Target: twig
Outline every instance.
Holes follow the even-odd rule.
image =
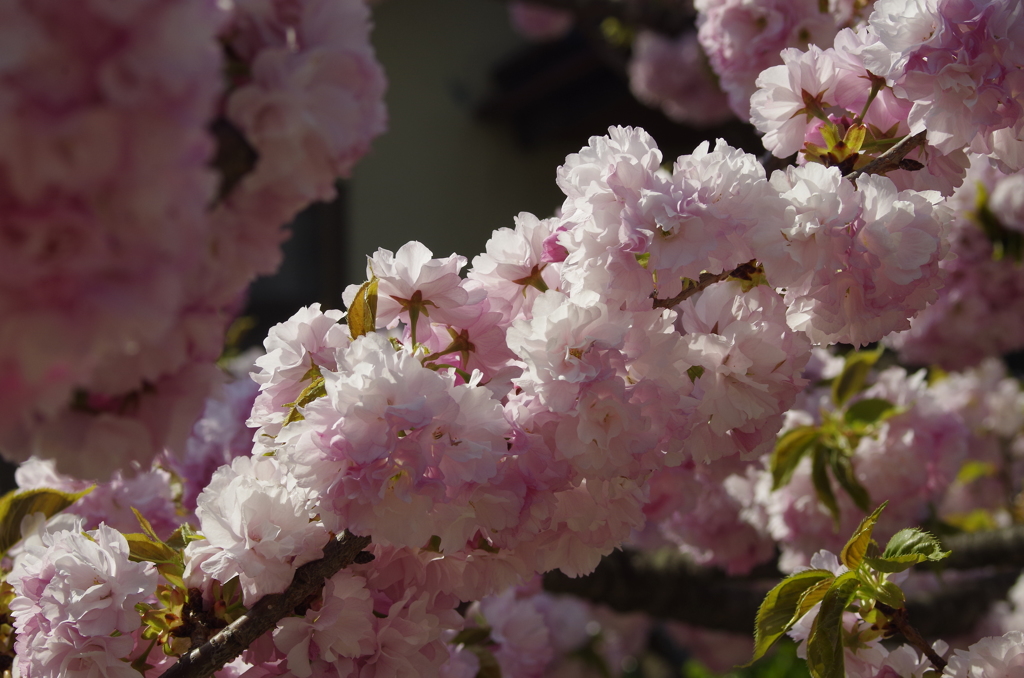
[[[528,0],[533,4],[570,12],[581,19],[598,20],[609,18],[617,19],[628,25],[647,29],[669,36],[675,36],[694,26],[696,14],[691,3],[678,0]]]
[[[324,558],[304,564],[297,569],[292,582],[284,592],[264,596],[246,613],[219,632],[204,644],[183,655],[176,664],[162,674],[161,678],[207,678],[236,657],[259,637],[274,627],[278,621],[291,613],[311,596],[322,590],[326,580],[342,569],[355,562],[361,551],[369,545],[371,538],[351,535],[346,532],[340,538],[331,540],[324,548]]]
[[[702,273],[697,283],[691,287],[686,287],[676,296],[666,299],[661,299],[652,296],[654,308],[671,308],[713,284],[727,279],[731,277],[750,281],[752,275],[757,272],[757,261],[752,260],[732,270],[714,274]]]
[[[905,157],[914,149],[924,144],[926,140],[926,132],[923,131],[917,134],[906,137],[887,151],[873,160],[861,169],[850,173],[847,177],[850,181],[855,183],[858,178],[865,174],[883,174],[889,171],[900,169]]]
[[[891,619],[892,624],[904,637],[908,643],[923,653],[938,671],[942,672],[946,666],[946,661],[936,653],[923,637],[909,622],[909,611],[905,608],[893,608],[878,601],[875,606]]]

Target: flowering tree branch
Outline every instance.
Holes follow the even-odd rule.
[[[694,26],[695,12],[691,3],[677,0],[528,0],[533,4],[571,12],[579,18],[599,21],[605,18],[614,18],[632,26],[641,27],[667,35],[677,35],[687,28]]]
[[[751,280],[753,275],[757,273],[757,261],[750,261],[732,270],[721,272],[717,274],[702,273],[698,281],[693,284],[685,285],[682,291],[676,296],[666,299],[660,299],[652,296],[654,308],[672,308],[695,294],[704,290],[712,284],[723,281],[729,278],[736,278],[744,280]]]
[[[342,569],[360,559],[360,554],[370,543],[371,537],[350,535],[346,532],[339,538],[331,540],[324,548],[324,558],[301,565],[296,571],[292,583],[281,593],[264,596],[249,611],[226,627],[202,645],[189,651],[173,666],[162,674],[161,678],[207,678],[236,657],[259,637],[274,627],[278,621],[288,615],[305,601],[322,590],[326,580]]]
[[[881,174],[898,169],[909,169],[905,163],[915,161],[905,161],[906,156],[917,147],[924,145],[926,138],[926,131],[917,134],[905,137],[901,141],[869,163],[861,169],[851,173],[847,177],[850,181],[855,183],[858,178],[865,174]],[[920,165],[915,168],[920,169]]]

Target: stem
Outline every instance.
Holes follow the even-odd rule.
[[[312,596],[319,594],[328,578],[357,560],[360,553],[371,541],[371,537],[355,536],[346,532],[340,538],[332,539],[324,548],[324,558],[307,563],[297,569],[292,582],[284,592],[265,596],[255,603],[249,611],[216,634],[205,643],[183,655],[176,664],[162,674],[159,678],[208,678],[237,656],[259,637],[273,628],[279,620],[293,613],[295,608]]]
[[[731,277],[743,279],[749,279],[756,268],[756,261],[752,260],[730,271],[725,271],[715,274],[702,273],[698,282],[694,286],[685,288],[677,295],[668,299],[661,299],[652,296],[654,308],[671,308],[713,284],[727,279]]]
[[[909,622],[909,614],[906,608],[893,608],[880,602],[876,602],[876,607],[885,614],[896,628],[912,646],[924,653],[939,672],[943,671],[947,664],[945,660],[937,654],[921,635]]]
[[[853,122],[856,124],[861,124],[868,111],[869,108],[875,99],[881,88],[881,87],[885,85],[885,80],[870,74],[871,76],[871,89],[868,97],[860,113]]]
[[[860,176],[867,174],[882,174],[900,168],[900,163],[911,151],[925,143],[927,133],[923,131],[917,134],[906,137],[890,149],[872,161],[860,170],[851,173],[847,177],[850,181],[855,183]]]

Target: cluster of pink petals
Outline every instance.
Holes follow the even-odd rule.
[[[1005,229],[1014,230],[1018,228],[1012,201],[1024,194],[1021,174],[1005,175],[992,168],[984,158],[975,157],[966,181],[948,202],[955,212],[951,237],[951,257],[939,263],[946,275],[937,300],[912,320],[910,329],[887,338],[887,343],[898,351],[903,362],[919,365],[939,365],[946,369],[963,369],[977,364],[986,357],[1003,355],[1024,348],[1024,271],[1011,254],[996,259],[993,243],[981,228],[979,211],[986,203],[978,188],[988,195],[987,205],[991,213]]]
[[[238,310],[244,290],[257,274],[273,272],[280,260],[281,227],[311,201],[332,197],[334,179],[347,174],[385,124],[383,75],[368,40],[369,13],[362,0],[216,3],[211,0],[153,2],[120,11],[102,2],[83,2],[73,13],[45,3],[13,3],[4,8],[1,80],[8,94],[0,105],[0,199],[4,212],[4,261],[0,292],[5,321],[0,336],[0,379],[4,384],[4,455],[22,460],[33,453],[58,460],[62,471],[101,479],[136,460],[145,464],[165,447],[181,452],[206,398],[222,377],[213,364],[221,352],[226,325]],[[215,150],[209,127],[218,116],[235,127],[256,152],[255,167],[227,192],[209,166]],[[225,93],[223,51],[229,49],[236,78]]]
[[[188,304],[188,278],[203,256],[196,244],[206,239],[206,210],[215,193],[215,176],[207,166],[214,146],[206,131],[221,88],[221,58],[215,36],[227,15],[211,0],[114,5],[103,2],[81,2],[72,9],[48,3],[11,2],[4,5],[0,80],[6,93],[0,108],[0,202],[3,206],[0,356],[4,401],[5,455],[25,459],[32,449],[50,457],[67,452],[74,439],[75,452],[64,457],[70,469],[85,475],[88,458],[100,476],[126,464],[140,446],[143,453],[179,433],[172,418],[158,425],[146,410],[149,403],[125,404],[117,395],[179,375],[146,372],[144,349],[180,332],[175,320]],[[75,388],[112,394],[114,406],[81,401],[69,407]],[[188,397],[198,373],[159,385],[177,397]],[[96,411],[100,431],[75,415]],[[163,402],[161,414],[174,414],[174,404]]]
[[[629,66],[630,89],[636,98],[647,105],[660,109],[673,121],[695,127],[713,127],[733,118],[726,96],[718,86],[694,32],[687,32],[675,38],[666,37],[652,31],[641,31],[633,42]]]
[[[879,424],[875,433],[861,438],[850,459],[857,481],[868,491],[872,506],[889,501],[875,529],[879,540],[884,540],[903,527],[919,524],[942,502],[965,460],[979,456],[976,447],[984,445],[979,433],[973,434],[966,421],[964,399],[952,399],[944,392],[928,386],[923,371],[910,376],[901,368],[891,368],[878,375],[876,383],[863,393],[864,398],[883,398],[899,408],[899,412]],[[806,566],[810,555],[820,548],[841,549],[846,535],[858,525],[863,515],[843,489],[835,489],[840,512],[840,528],[835,530],[832,517],[818,500],[812,480],[810,459],[803,459],[788,484],[776,491],[771,491],[772,475],[767,469],[731,477],[725,485],[729,493],[745,505],[742,513],[743,519],[768,534],[782,549],[780,567],[787,571]],[[791,425],[814,424],[818,413],[794,411],[787,414]],[[806,401],[828,411],[830,402],[810,398]]]
[[[843,29],[836,35],[834,47],[823,49],[810,44],[805,51],[791,47],[781,53],[783,63],[766,69],[757,76],[757,89],[750,98],[750,120],[764,135],[762,140],[766,148],[778,157],[786,157],[805,149],[805,144],[828,147],[821,132],[826,120],[837,126],[840,136],[856,121],[867,125],[874,136],[897,139],[912,133],[907,121],[912,103],[902,98],[865,64],[871,60],[865,55],[880,44],[871,29]],[[912,151],[908,156],[924,165],[923,169],[912,171],[897,169],[886,174],[900,189],[937,190],[948,197],[962,181],[969,160],[961,147],[943,149],[927,144]],[[873,77],[879,89],[871,100]]]
[[[1024,103],[1024,82],[1019,75],[1024,59],[1024,16],[1018,3],[1012,0],[960,2],[933,0],[911,3],[901,0],[882,0],[875,5],[867,25],[879,41],[864,53],[865,63],[872,72],[886,78],[897,96],[912,103],[908,119],[911,134],[926,131],[929,143],[944,154],[969,146],[973,152],[990,154],[1012,171],[1024,168],[1021,160],[1022,136],[1021,114]]]
[[[780,62],[780,54],[788,47],[806,47],[807,43],[830,44],[837,30],[850,19],[838,11],[836,15],[820,11],[818,2],[814,0],[697,0],[694,4],[698,12],[698,38],[734,113],[745,121],[750,113],[750,97],[755,90],[755,80],[762,71]]]
[[[157,582],[157,573],[153,564],[130,562],[128,543],[121,533],[105,525],[85,534],[79,523],[70,529],[43,532],[40,539],[27,541],[7,579],[14,589],[15,596],[10,605],[17,637],[16,648],[19,675],[35,678],[75,675],[101,675],[127,678],[137,674],[124,659],[134,651],[136,640],[133,634],[142,624],[134,606],[154,594]]]
[[[813,164],[774,173],[772,183],[790,204],[795,218],[783,232],[763,231],[757,235],[757,245],[769,283],[784,288],[790,325],[805,332],[816,344],[847,343],[864,346],[894,331],[909,328],[909,319],[937,298],[943,277],[939,264],[949,255],[948,234],[952,214],[936,191],[898,191],[892,181],[882,176],[863,176],[856,188],[835,169]]]
[[[274,457],[236,457],[230,466],[221,466],[199,498],[196,513],[204,539],[190,543],[185,552],[187,566],[185,577],[192,587],[202,589],[213,580],[226,583],[237,576],[241,585],[244,603],[249,606],[266,594],[281,592],[291,581],[295,568],[323,556],[322,550],[329,538],[328,531],[311,517],[306,494],[296,490],[293,480],[282,471]]]

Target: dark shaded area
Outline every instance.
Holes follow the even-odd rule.
[[[681,125],[670,120],[661,112],[641,104],[631,95],[625,70],[628,54],[605,41],[597,26],[582,26],[556,42],[532,44],[510,55],[494,67],[493,90],[476,108],[480,121],[509,126],[519,143],[528,148],[545,143],[556,143],[575,148],[584,145],[590,136],[606,134],[609,125],[641,126],[654,137],[667,160],[690,152],[704,140],[722,138],[732,145],[756,154],[763,152],[763,147],[755,130],[748,124],[735,120],[717,127],[697,129]]]
[[[289,228],[291,236],[283,245],[283,262],[276,274],[257,279],[250,288],[249,299],[241,316],[253,319],[252,327],[241,337],[240,348],[260,346],[272,326],[288,319],[302,306],[318,303],[325,309],[343,309],[342,295],[347,279],[345,252],[346,232],[349,227],[346,203],[346,185],[339,182],[335,201],[315,203],[299,214]]]

